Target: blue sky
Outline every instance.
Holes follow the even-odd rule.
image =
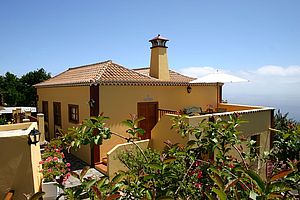
[[[168,53],[170,68],[190,75],[201,76],[208,71],[218,69],[249,79],[252,83],[244,86],[238,85],[228,86],[227,95],[234,100],[241,90],[247,95],[275,95],[290,94],[300,98],[300,92],[294,89],[300,86],[300,38],[300,0],[294,0],[205,0],[165,0],[161,1],[121,0],[100,1],[58,0],[45,1],[37,0],[18,1],[14,0],[0,0],[0,74],[2,75],[7,71],[20,75],[41,67],[55,75],[69,67],[82,65],[110,59],[129,68],[143,67],[149,65],[150,52],[148,40],[154,37],[159,33],[170,39]]]

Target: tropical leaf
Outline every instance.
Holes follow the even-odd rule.
[[[96,179],[92,179],[92,180],[87,181],[85,187],[86,190],[90,190],[90,188],[98,181]]]
[[[222,191],[214,187],[213,189],[212,187],[212,191],[217,194],[220,200],[226,200],[227,198],[227,197],[224,191]]]
[[[224,189],[224,191],[230,190],[228,189],[230,188],[236,185],[236,184],[239,180],[240,179],[236,179],[232,180],[228,183],[226,185]]]
[[[81,181],[83,178],[86,174],[90,168],[89,166],[85,166],[80,173],[80,177],[79,175]]]
[[[122,196],[119,194],[112,194],[108,196],[107,196],[105,200],[114,200],[119,198],[120,197]]]
[[[101,199],[102,198],[102,194],[100,190],[95,186],[92,186],[91,188],[96,195],[98,199]]]
[[[295,170],[290,169],[289,170],[285,170],[281,171],[278,173],[274,175],[270,178],[270,181],[274,181],[282,178],[293,172]]]
[[[216,173],[212,173],[210,176],[212,180],[216,183],[221,190],[224,190],[224,184],[222,178]]]
[[[162,170],[163,168],[164,167],[160,165],[155,163],[151,163],[146,165],[152,169],[158,170]]]
[[[80,180],[80,177],[78,173],[71,171],[70,174],[74,177]]]
[[[150,191],[149,190],[145,190],[147,191],[144,193],[146,193],[146,197],[148,200],[152,200],[152,195]]]
[[[256,184],[259,188],[262,193],[264,193],[266,188],[265,184],[264,182],[258,174],[252,170],[246,170],[247,175],[251,177],[251,178]]]
[[[206,191],[205,194],[209,200],[216,200],[216,198],[212,196],[212,195],[207,193]]]

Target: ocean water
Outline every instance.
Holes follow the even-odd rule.
[[[230,93],[230,92],[227,94],[223,94],[224,99],[228,100],[228,103],[233,103],[251,105],[256,105],[261,106],[272,107],[276,109],[276,110],[280,110],[283,114],[289,112],[288,117],[300,122],[300,94],[252,94]]]

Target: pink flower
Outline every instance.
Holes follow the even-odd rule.
[[[61,153],[62,158],[65,158],[64,153]]]
[[[52,157],[48,157],[46,160],[46,162],[48,162],[52,161]]]
[[[46,171],[48,172],[49,172],[49,173],[53,171],[52,168],[50,168]]]
[[[200,189],[202,187],[202,183],[196,183],[195,186],[196,188]]]
[[[44,164],[44,161],[40,161],[39,164]]]
[[[60,150],[59,149],[55,149],[56,152],[60,152]]]
[[[197,175],[198,180],[199,179],[202,178],[202,171],[199,171]]]
[[[69,167],[72,165],[70,163],[66,163],[66,166]]]
[[[58,161],[58,158],[56,157],[53,158],[54,161]]]

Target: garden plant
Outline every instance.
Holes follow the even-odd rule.
[[[88,168],[83,169],[80,174],[70,173],[82,183],[77,188],[65,188],[63,184],[60,185],[64,190],[64,199],[79,199],[83,198],[98,199],[223,199],[296,199],[295,195],[299,192],[299,156],[291,156],[299,154],[299,129],[278,130],[273,133],[280,136],[275,137],[273,149],[269,152],[264,152],[262,157],[256,151],[257,146],[254,141],[248,138],[243,138],[238,128],[242,122],[239,115],[235,114],[225,121],[217,118],[210,120],[214,122],[202,121],[195,127],[191,126],[184,121],[186,116],[182,115],[173,118],[173,127],[183,138],[193,134],[195,139],[190,141],[186,144],[174,144],[169,141],[165,141],[165,148],[161,153],[151,149],[143,150],[136,145],[135,151],[126,151],[119,155],[119,158],[129,170],[118,172],[110,182],[106,177],[99,179],[94,179],[85,176]],[[121,135],[112,132],[105,125],[106,117],[101,116],[83,121],[81,126],[71,129],[59,138],[65,149],[78,148],[82,145],[101,145],[103,141],[110,138],[112,134]],[[130,142],[134,143],[143,132],[137,125],[141,119],[133,117],[123,123],[128,126],[129,138],[123,138]],[[268,162],[274,162],[273,170],[265,177],[261,175],[261,171]],[[295,149],[295,153],[282,158],[280,156],[286,153],[284,149],[287,142]],[[276,163],[281,163],[281,167]]]

